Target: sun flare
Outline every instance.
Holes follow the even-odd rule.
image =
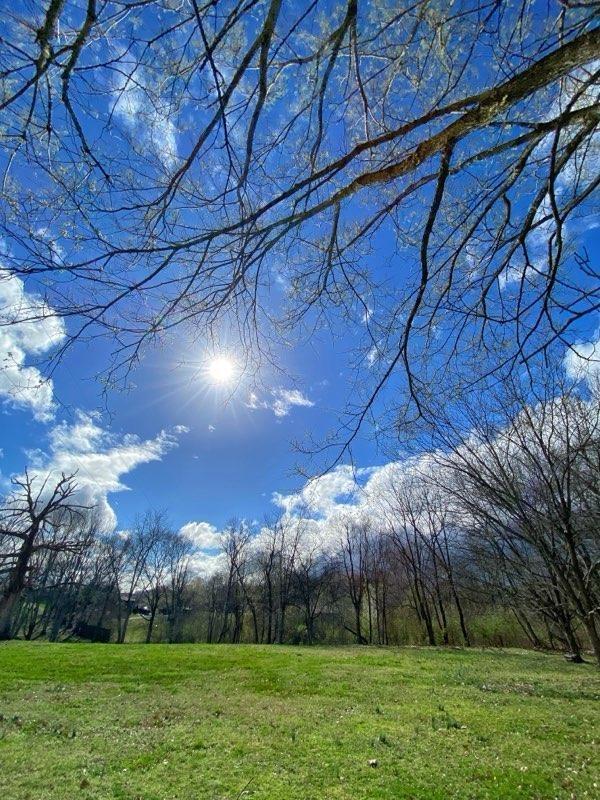
[[[236,369],[235,364],[231,358],[224,356],[217,356],[210,359],[207,366],[207,372],[208,378],[213,384],[224,385],[231,383],[235,377],[236,373]]]

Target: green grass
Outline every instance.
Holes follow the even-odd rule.
[[[391,798],[599,798],[600,766],[598,761],[600,677],[593,665],[570,665],[558,656],[517,652],[411,649],[322,648],[180,645],[105,645],[26,643],[0,644],[0,799],[5,800],[42,800],[104,798],[135,800],[254,798],[277,800]]]

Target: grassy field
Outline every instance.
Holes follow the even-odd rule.
[[[403,649],[259,647],[255,646],[30,644],[17,642],[0,644],[0,799],[5,800],[116,798],[135,800],[254,798],[285,800],[388,798],[600,798],[600,747],[600,677],[593,665],[568,665],[560,657],[520,652]]]

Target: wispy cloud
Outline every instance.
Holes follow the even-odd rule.
[[[113,113],[137,139],[143,149],[156,155],[165,167],[173,168],[178,156],[176,128],[170,116],[167,104],[162,105],[150,90],[150,85],[142,70],[136,69],[132,74],[120,76],[113,89]]]
[[[298,389],[287,389],[278,387],[270,390],[270,396],[266,398],[260,398],[255,392],[251,392],[246,402],[246,407],[253,409],[267,409],[273,412],[276,417],[281,418],[287,416],[294,407],[312,407],[316,404]]]
[[[187,429],[182,426],[162,431],[153,438],[143,440],[131,434],[116,435],[102,428],[98,416],[79,411],[73,423],[63,422],[51,429],[48,436],[49,444],[47,451],[38,450],[29,453],[30,463],[29,474],[44,479],[49,476],[49,484],[63,473],[67,475],[74,474],[78,489],[78,501],[83,504],[96,507],[101,527],[108,532],[116,527],[116,516],[108,501],[108,494],[128,490],[122,479],[140,465],[160,460],[178,444],[178,439]]]
[[[300,391],[295,389],[291,390],[283,389],[279,388],[271,391],[274,398],[271,407],[276,417],[281,417],[286,416],[294,406],[303,407],[312,407],[316,404]]]

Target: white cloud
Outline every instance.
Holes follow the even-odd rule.
[[[133,74],[120,76],[113,90],[114,107],[113,112],[117,118],[121,120],[130,133],[141,143],[143,149],[155,154],[166,168],[173,168],[178,158],[176,128],[169,116],[169,109],[160,105],[160,100],[151,89],[151,85],[140,69],[136,69]]]
[[[600,59],[596,59],[586,65],[577,68],[561,81],[559,94],[551,105],[546,118],[553,119],[565,111],[594,107],[600,100],[600,88],[597,81],[589,81],[600,68]],[[600,165],[600,135],[595,132],[572,154],[557,178],[556,188],[559,193],[571,192],[578,180],[588,183],[597,176]],[[538,146],[537,152],[548,155],[553,145],[555,134],[550,132]],[[561,145],[571,136],[567,128],[561,132]]]
[[[507,286],[524,281],[529,285],[534,283],[540,275],[544,275],[548,270],[547,258],[548,242],[555,229],[555,221],[551,211],[550,197],[546,194],[535,214],[531,229],[527,236],[528,257],[531,263],[526,264],[523,254],[519,251],[513,258],[511,262],[498,277],[499,288],[502,292]]]
[[[355,468],[349,465],[340,465],[330,472],[309,482],[297,494],[285,495],[274,493],[273,502],[283,510],[285,523],[293,528],[298,525],[302,531],[302,544],[300,550],[319,550],[325,553],[334,553],[348,522],[368,525],[371,530],[382,532],[390,528],[390,510],[399,487],[408,481],[414,481],[415,474],[431,470],[431,458],[427,453],[419,457],[390,462],[380,466],[365,468]]]
[[[221,532],[213,525],[207,522],[189,522],[181,527],[180,533],[190,540],[196,547],[202,550],[211,550],[219,547],[221,540]]]
[[[106,436],[106,432],[99,426],[99,414],[77,412],[75,424],[70,425],[64,421],[57,425],[49,431],[48,437],[50,444],[51,453],[69,452],[75,455],[93,452],[102,446],[102,443]]]
[[[64,340],[66,334],[63,322],[41,298],[25,291],[23,281],[0,268],[0,399],[14,407],[28,408],[38,421],[48,421],[53,418],[55,410],[52,381],[44,378],[38,368],[26,364],[27,357],[43,355]]]
[[[74,424],[62,422],[49,432],[49,452],[37,451],[31,454],[30,475],[43,479],[49,476],[49,485],[63,473],[67,475],[75,473],[74,479],[78,486],[77,501],[83,504],[97,507],[99,521],[105,531],[112,531],[116,525],[116,516],[108,501],[108,494],[128,490],[121,478],[140,465],[159,460],[178,444],[178,437],[183,431],[181,426],[168,431],[162,431],[154,438],[143,440],[136,436],[129,434],[118,436],[107,431],[100,426],[97,416],[78,412]]]
[[[532,227],[526,238],[532,266],[527,268],[522,258],[514,260],[498,278],[500,291],[524,278],[533,283],[539,275],[544,276],[548,268],[548,243],[556,227],[549,195],[546,194],[537,210]],[[600,168],[600,135],[596,131],[573,152],[556,178],[554,189],[561,204],[565,205],[575,191],[579,191],[595,179]],[[560,93],[549,107],[546,119],[551,120],[568,110],[575,110],[596,105],[600,99],[600,90],[597,83],[592,83],[582,92],[582,87],[600,67],[600,60],[596,59],[586,66],[578,68],[564,78],[560,85]],[[539,162],[549,158],[555,142],[555,132],[546,135],[536,147],[535,156]],[[587,217],[585,224],[588,229],[596,224],[594,207],[582,206],[578,211]],[[564,146],[573,136],[573,130],[567,126],[560,134],[560,145]]]
[[[219,572],[226,568],[226,558],[223,553],[211,554],[201,551],[197,551],[190,560],[190,567],[193,572],[203,578],[209,578]]]
[[[64,266],[64,253],[63,249],[58,242],[54,239],[52,234],[47,227],[39,227],[35,233],[35,236],[42,242],[43,242],[50,256],[52,262],[60,266]]]
[[[275,415],[279,417],[287,416],[293,406],[308,407],[314,407],[314,402],[304,395],[298,390],[288,390],[279,388],[272,390],[272,394],[275,398],[272,404],[272,409]]]
[[[254,392],[250,392],[250,393],[245,404],[247,408],[255,410],[266,407],[259,399],[258,395]]]
[[[254,410],[261,409],[267,409],[272,411],[276,417],[281,418],[287,416],[294,407],[312,407],[316,404],[298,389],[286,389],[281,387],[277,387],[270,390],[270,397],[266,399],[262,399],[254,392],[250,393],[246,402],[246,407]]]
[[[281,521],[285,528],[287,545],[297,550],[299,554],[316,552],[331,555],[336,553],[348,522],[366,524],[374,533],[389,530],[395,492],[406,481],[414,483],[415,474],[431,470],[431,457],[427,454],[416,458],[391,462],[377,467],[355,468],[350,465],[340,465],[330,472],[308,482],[296,493],[288,494],[274,493],[271,500],[283,511]],[[188,536],[197,548],[193,561],[193,568],[200,575],[208,577],[226,568],[226,556],[221,552],[216,552],[221,546],[221,532],[208,522],[190,522],[183,526],[180,532]],[[255,521],[249,526],[253,532],[250,552],[255,552],[264,544],[269,544],[274,531],[260,526]]]
[[[360,487],[356,479],[358,474],[350,465],[339,465],[333,470],[308,482],[299,493],[288,495],[273,493],[273,502],[287,513],[305,509],[312,513],[320,515],[326,515],[339,506],[343,499],[346,503],[355,499]]]
[[[381,354],[378,345],[373,345],[369,350],[366,357],[369,367],[373,367],[376,362],[381,358]]]
[[[412,524],[401,517],[401,500],[405,497],[423,498],[425,491],[446,494],[445,503],[455,520],[468,521],[463,504],[457,505],[452,493],[448,494],[449,467],[453,454],[424,453],[368,468],[356,468],[350,465],[340,465],[326,474],[309,481],[294,494],[273,493],[272,501],[281,511],[281,522],[285,529],[288,546],[296,548],[299,555],[318,552],[327,556],[339,552],[339,545],[349,523],[365,524],[375,535],[390,533],[400,524]],[[221,544],[219,531],[209,522],[189,523],[182,528],[199,547],[194,564],[200,574],[208,576],[226,568],[226,557],[221,553],[214,553]],[[509,463],[518,463],[519,438],[499,431],[496,441]],[[255,521],[249,526],[252,531],[251,553],[270,541],[275,532],[265,527],[259,528]],[[544,435],[561,441],[560,422],[562,411],[559,405]],[[425,510],[416,503],[412,509],[426,532],[433,523]],[[600,335],[597,342],[579,346],[581,355],[600,354]],[[484,456],[489,443],[478,438],[474,430],[468,443],[470,448],[481,448]],[[535,420],[531,430],[544,431],[541,417],[539,424]],[[597,424],[597,415],[591,413],[591,424]],[[527,435],[529,420],[519,435]],[[520,428],[518,417],[514,424]]]
[[[193,573],[203,578],[207,579],[226,568],[226,555],[219,550],[222,542],[222,532],[209,522],[203,521],[198,522],[192,521],[185,524],[180,528],[179,533],[187,538],[195,548],[190,561],[190,566]]]
[[[584,380],[589,381],[593,379],[600,379],[600,334],[596,340],[588,342],[575,344],[567,352],[564,359],[564,365],[568,377],[575,380]]]

